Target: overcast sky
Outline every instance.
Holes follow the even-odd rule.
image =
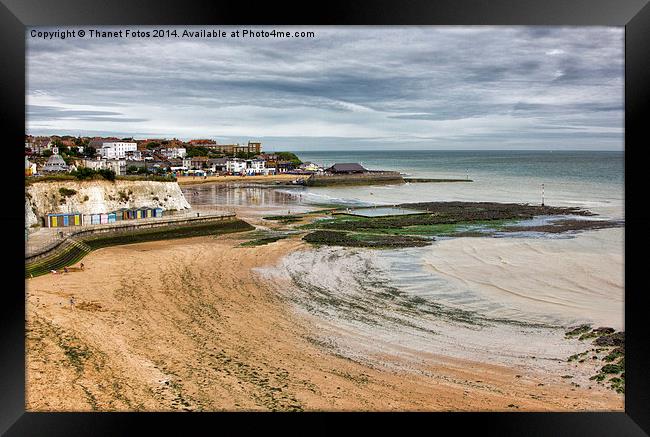
[[[206,39],[184,38],[145,38],[89,39],[87,27],[71,27],[67,29],[86,29],[86,37],[45,40],[31,37],[27,29],[27,127],[30,134],[108,135],[146,137],[211,138],[221,142],[261,139],[266,149],[314,150],[335,149],[486,149],[623,150],[624,138],[624,33],[622,27],[435,27],[261,27],[266,30],[314,30],[315,38],[232,38]],[[253,27],[175,27],[179,35],[185,29],[233,30]],[[94,27],[103,30],[128,29],[116,27]],[[153,28],[127,27],[132,30]]]

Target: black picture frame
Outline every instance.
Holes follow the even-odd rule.
[[[241,414],[195,413],[25,413],[25,330],[24,261],[12,254],[24,251],[21,228],[24,224],[24,192],[16,181],[22,179],[19,165],[25,133],[25,27],[41,25],[194,24],[287,24],[323,25],[327,24],[396,25],[404,24],[459,25],[606,25],[625,26],[625,253],[626,392],[624,413],[428,413],[424,415],[407,413],[372,416],[372,423],[382,425],[395,418],[426,423],[434,430],[452,429],[454,434],[466,432],[470,427],[488,435],[540,435],[641,436],[650,434],[650,379],[645,368],[648,364],[650,329],[645,320],[644,287],[641,281],[645,258],[642,254],[647,241],[641,227],[645,221],[641,213],[645,166],[643,151],[648,142],[644,134],[644,116],[650,104],[650,7],[647,0],[503,0],[385,1],[365,2],[338,0],[315,4],[303,2],[290,7],[267,1],[256,5],[240,1],[180,1],[0,0],[0,48],[3,62],[0,101],[0,112],[5,123],[3,151],[8,155],[4,172],[5,200],[11,199],[1,216],[5,254],[3,265],[11,281],[3,292],[0,337],[2,356],[0,363],[0,431],[9,435],[127,435],[136,426],[144,426],[151,433],[162,430],[186,429],[190,425],[207,425],[215,432],[221,431],[225,420],[236,421],[239,431],[258,431],[277,423],[277,419],[319,422],[319,430],[337,432],[330,414],[315,413],[272,415],[255,415],[255,420]],[[343,416],[368,419],[368,415],[352,413]],[[634,203],[635,192],[640,194]]]

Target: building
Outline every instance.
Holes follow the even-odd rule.
[[[233,155],[240,153],[255,154],[261,154],[261,142],[257,142],[249,141],[246,145],[234,144],[227,144],[207,143],[195,144],[218,152]],[[189,142],[192,144],[192,141]]]
[[[105,161],[100,159],[84,159],[83,162],[83,167],[89,168],[90,169],[97,170],[104,169],[105,167]]]
[[[228,159],[226,163],[226,172],[234,174],[246,174],[246,160],[241,159],[237,158]]]
[[[96,170],[108,169],[114,171],[116,176],[125,175],[126,173],[127,163],[125,159],[97,159],[93,160],[89,159],[85,159],[82,163],[84,167]]]
[[[301,170],[308,172],[314,173],[322,171],[322,168],[316,164],[311,162],[305,162],[297,167]]]
[[[32,176],[36,174],[37,172],[37,168],[36,164],[29,161],[27,157],[25,157],[25,176]]]
[[[219,172],[223,172],[227,171],[227,162],[228,158],[214,158],[208,160],[208,167],[210,171],[214,173]]]
[[[187,149],[183,147],[170,147],[168,148],[162,148],[159,153],[163,156],[168,159],[177,158],[183,158],[185,157],[187,153]]]
[[[189,158],[189,162],[190,164],[187,168],[194,169],[203,169],[203,168],[208,166],[209,158],[205,156],[197,156],[195,157]],[[182,160],[185,166],[186,159]]]
[[[276,169],[268,169],[265,165],[265,160],[261,159],[247,159],[231,158],[226,160],[226,170],[230,173],[237,174],[254,175],[269,174],[270,172],[274,173]]]
[[[106,169],[113,170],[116,176],[126,175],[126,167],[127,167],[125,159],[108,159],[104,161]]]
[[[38,154],[42,154],[44,150],[49,150],[51,146],[51,142],[49,138],[38,137],[33,139],[30,144],[30,147],[33,153]]]
[[[341,174],[364,173],[368,171],[358,163],[337,163],[332,166],[324,170],[329,173]]]
[[[131,161],[140,161],[143,159],[141,150],[136,150],[134,151],[127,151],[125,154],[125,159]]]
[[[69,170],[68,166],[60,155],[56,154],[49,157],[47,162],[41,171],[45,172],[66,172]]]
[[[133,152],[137,151],[137,143],[133,142],[104,142],[99,150],[99,154],[104,158],[111,159],[120,159],[126,157],[127,152]]]

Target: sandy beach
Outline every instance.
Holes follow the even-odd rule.
[[[259,273],[259,269],[273,267],[286,255],[308,249],[304,242],[294,238],[256,247],[238,247],[242,234],[134,244],[97,250],[84,259],[85,270],[27,279],[27,411],[107,411],[336,410],[517,411],[622,410],[624,397],[601,386],[578,386],[570,380],[529,367],[515,367],[425,351],[403,366],[386,365],[401,359],[392,352],[384,361],[376,349],[372,360],[355,359],[322,342],[322,337],[338,338],[349,345],[368,343],[360,334],[298,310],[288,302],[286,284]]]

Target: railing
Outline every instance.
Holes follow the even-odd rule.
[[[46,254],[56,249],[63,243],[74,237],[101,232],[109,232],[121,229],[127,230],[154,225],[160,225],[160,226],[191,221],[208,221],[212,219],[227,220],[237,217],[234,212],[217,212],[194,211],[189,213],[166,218],[150,218],[122,220],[105,224],[85,225],[63,228],[51,228],[54,229],[65,229],[66,231],[60,230],[61,233],[48,240],[45,245],[41,244],[37,247],[29,247],[29,239],[26,247],[25,259],[32,259]]]

